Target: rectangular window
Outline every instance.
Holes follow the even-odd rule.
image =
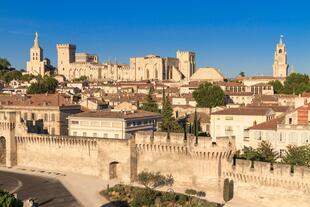
[[[87,135],[87,133],[85,132],[83,132],[83,136],[86,137]]]
[[[31,113],[31,119],[34,120],[35,120],[35,113]]]
[[[51,135],[55,135],[55,128],[52,128],[51,131]]]
[[[75,130],[72,135],[75,136],[77,136],[77,132]]]
[[[93,137],[97,137],[97,133],[93,133]]]
[[[44,115],[44,121],[48,121],[48,114],[46,112]]]
[[[119,138],[119,134],[115,134],[114,136],[117,140]]]
[[[104,133],[104,138],[108,138],[108,134],[106,133]]]
[[[226,115],[225,120],[233,120],[233,116],[227,116]]]
[[[79,121],[71,121],[71,124],[79,124]]]
[[[27,120],[28,119],[27,114],[25,111],[24,116],[24,120]]]
[[[51,121],[54,122],[55,122],[55,114],[52,114],[51,117]]]

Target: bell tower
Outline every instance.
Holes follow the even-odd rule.
[[[281,35],[280,40],[276,47],[275,56],[274,54],[273,72],[273,77],[287,77],[288,75],[288,69],[289,65],[287,63],[287,54],[285,45],[283,42],[283,35]]]
[[[39,75],[44,76],[46,71],[46,67],[44,62],[43,59],[43,49],[40,47],[39,42],[38,32],[36,32],[35,35],[34,44],[32,48],[30,48],[30,59],[27,63],[27,73],[30,74],[35,75]]]

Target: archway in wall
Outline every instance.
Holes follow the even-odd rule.
[[[114,179],[118,178],[119,175],[118,174],[119,162],[113,161],[115,162],[111,162],[109,165],[109,177],[110,179]]]
[[[0,136],[0,166],[5,166],[6,164],[6,141],[4,137],[2,136]]]

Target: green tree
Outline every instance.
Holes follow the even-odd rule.
[[[287,148],[287,150],[282,160],[283,163],[293,165],[310,167],[310,145],[298,146],[293,145],[289,145]]]
[[[266,141],[263,141],[258,145],[257,152],[259,156],[259,160],[265,162],[269,162],[274,163],[278,158],[278,153],[275,151],[270,142]]]
[[[211,109],[213,107],[224,105],[224,99],[225,95],[223,91],[219,86],[213,85],[211,83],[207,82],[206,83],[199,85],[198,89],[193,92],[193,96],[196,102],[198,107],[206,107]]]
[[[174,182],[172,175],[163,175],[159,172],[152,172],[142,171],[142,172],[138,174],[138,183],[144,186],[149,189],[155,189],[159,187],[168,186],[172,186]]]
[[[251,147],[246,147],[246,146],[242,149],[242,153],[239,155],[237,155],[237,158],[241,159],[252,160],[252,161],[259,160],[259,155],[257,151],[258,150],[256,150]]]
[[[304,92],[308,92],[310,91],[310,87],[309,76],[305,74],[296,73],[292,73],[287,77],[285,83],[284,81],[283,93],[288,94],[294,94],[298,95]]]
[[[15,79],[16,80],[20,80],[21,76],[22,78],[22,73],[20,71],[12,70],[14,71],[9,71],[4,74],[4,80],[7,84],[8,83],[13,80]]]
[[[152,94],[153,96],[153,88],[150,88],[148,95],[144,98],[146,99],[144,100],[142,109],[146,111],[155,112],[159,112],[158,106],[155,100],[154,101]]]
[[[243,71],[239,73],[239,76],[244,77],[245,77],[245,73]]]
[[[58,85],[58,81],[55,78],[47,76],[41,79],[39,78],[36,83],[32,83],[28,89],[27,92],[29,94],[36,94],[51,93],[55,93],[56,89]]]
[[[161,130],[164,131],[168,132],[168,137],[170,133],[171,132],[180,132],[181,130],[179,125],[173,115],[173,111],[172,106],[170,102],[168,97],[165,96],[165,92],[163,92],[163,105],[161,113],[162,117],[162,119]]]
[[[273,88],[275,94],[279,94],[283,92],[283,88],[284,88],[283,84],[278,80],[274,80],[276,81],[272,81],[268,83],[270,84],[274,87]]]
[[[82,82],[88,80],[87,76],[81,76],[78,78],[74,79],[74,81]]]
[[[0,191],[0,206],[3,207],[22,207],[23,205],[22,201],[19,200],[15,198],[13,194],[11,194],[5,191]]]
[[[35,78],[35,76],[31,74],[23,74],[20,78],[20,80],[25,81],[29,81]]]
[[[9,69],[11,65],[9,61],[5,58],[0,58],[0,70]]]

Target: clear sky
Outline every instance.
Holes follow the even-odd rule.
[[[129,63],[129,57],[155,54],[165,57],[175,57],[176,50],[188,50],[196,52],[198,67],[211,66],[219,68],[226,76],[233,77],[243,70],[248,75],[267,75],[272,73],[272,66],[275,47],[282,33],[287,47],[289,64],[294,66],[295,71],[309,73],[310,69],[310,0],[203,0],[186,0],[157,0],[153,1],[97,0],[86,1],[52,0],[35,0],[27,1],[1,0],[0,9],[0,57],[7,57],[15,68],[26,68],[26,62],[29,58],[29,48],[32,47],[36,31],[39,32],[40,45],[44,50],[44,56],[50,58],[55,66],[57,57],[56,50],[56,43],[73,43],[77,45],[77,51],[98,54],[101,61],[106,61],[108,57],[113,59],[117,58],[118,62]]]

